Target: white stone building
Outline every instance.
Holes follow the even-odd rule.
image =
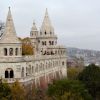
[[[12,83],[16,81],[17,80],[22,83],[27,84],[34,83],[36,86],[37,84],[43,86],[44,84],[48,84],[52,79],[66,77],[67,75],[66,55],[66,48],[63,46],[58,46],[57,43],[57,37],[54,32],[54,30],[51,24],[48,14],[47,9],[45,15],[40,31],[38,31],[34,22],[30,33],[30,38],[35,51],[34,55],[28,56],[22,56],[22,44],[21,42],[16,35],[16,33],[12,17],[11,12],[9,7],[8,15],[6,21],[5,30],[0,40],[0,77],[3,79],[7,80],[8,83]]]

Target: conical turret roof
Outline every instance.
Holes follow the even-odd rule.
[[[13,19],[11,13],[10,6],[9,9],[6,21],[5,30],[3,36],[1,38],[0,43],[21,43],[16,35],[15,27],[14,26]]]
[[[50,32],[54,33],[54,30],[51,24],[51,22],[48,14],[47,7],[46,10],[43,22],[41,28],[41,30],[39,31],[44,32],[50,33]]]

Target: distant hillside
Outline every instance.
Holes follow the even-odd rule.
[[[83,49],[73,48],[68,47],[67,50],[67,54],[68,58],[72,58],[75,57],[80,58],[81,56],[84,60],[85,64],[88,63],[93,63],[100,64],[100,51],[92,50]]]

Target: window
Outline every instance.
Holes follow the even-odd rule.
[[[21,76],[24,77],[24,67],[22,67],[22,69]]]
[[[13,70],[10,70],[10,78],[13,78],[14,77],[14,73]]]
[[[33,32],[32,31],[30,32],[31,36],[33,36]]]
[[[52,41],[52,45],[54,45],[54,41]]]
[[[46,41],[42,41],[42,45],[46,45]]]
[[[28,76],[28,68],[26,66],[26,76]]]
[[[5,78],[14,78],[14,71],[11,69],[7,69],[5,72]]]
[[[50,46],[51,45],[51,41],[49,41]]]
[[[7,48],[4,48],[4,55],[7,56]]]
[[[34,67],[32,65],[32,74],[34,71]]]
[[[46,40],[44,44],[46,45]]]
[[[29,65],[29,74],[31,74],[31,69],[32,71],[31,66],[31,65]]]
[[[64,61],[63,60],[62,65],[64,65]]]
[[[38,43],[40,43],[40,40],[38,40]]]
[[[5,78],[9,78],[9,75],[7,69],[5,72]]]
[[[57,51],[55,51],[55,54],[57,54]]]
[[[18,48],[16,48],[15,51],[15,55],[18,55]]]
[[[44,41],[42,41],[42,45],[44,45]]]
[[[47,34],[45,30],[45,36]]]
[[[9,55],[12,56],[13,54],[13,48],[10,48],[9,51]]]
[[[37,74],[38,70],[38,63],[35,68],[35,71]]]
[[[40,32],[40,35],[42,35],[42,32]]]

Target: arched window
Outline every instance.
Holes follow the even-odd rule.
[[[31,33],[31,36],[33,36],[33,33]]]
[[[22,69],[21,76],[24,77],[24,67],[22,67]]]
[[[43,70],[45,70],[45,68],[44,63],[42,67],[43,67]]]
[[[4,55],[7,56],[7,48],[4,48]]]
[[[40,32],[40,35],[42,35],[42,32]]]
[[[7,70],[5,72],[5,78],[9,78],[9,74]]]
[[[54,45],[54,41],[52,41],[52,45]]]
[[[14,78],[14,71],[12,69],[8,68],[5,72],[5,78]]]
[[[31,65],[29,65],[29,74],[31,74],[32,68],[31,70]]]
[[[26,76],[28,76],[28,68],[26,66]]]
[[[46,41],[44,42],[45,44],[46,46]]]
[[[38,70],[38,63],[35,68],[35,71],[37,74]]]
[[[40,43],[40,40],[38,40],[38,43]]]
[[[42,62],[40,65],[40,71],[42,71]]]
[[[10,78],[14,78],[14,74],[13,70],[10,70]]]
[[[49,41],[49,45],[51,45],[51,41]]]
[[[42,41],[42,45],[45,45],[44,41]]]
[[[15,51],[15,55],[18,55],[18,48],[16,48]]]
[[[10,48],[9,51],[9,55],[12,56],[13,54],[13,48]]]
[[[45,36],[47,34],[45,30]]]
[[[46,69],[48,69],[48,64],[46,62]]]
[[[32,74],[34,71],[34,67],[32,65]]]
[[[63,60],[62,65],[64,65],[65,64]]]

